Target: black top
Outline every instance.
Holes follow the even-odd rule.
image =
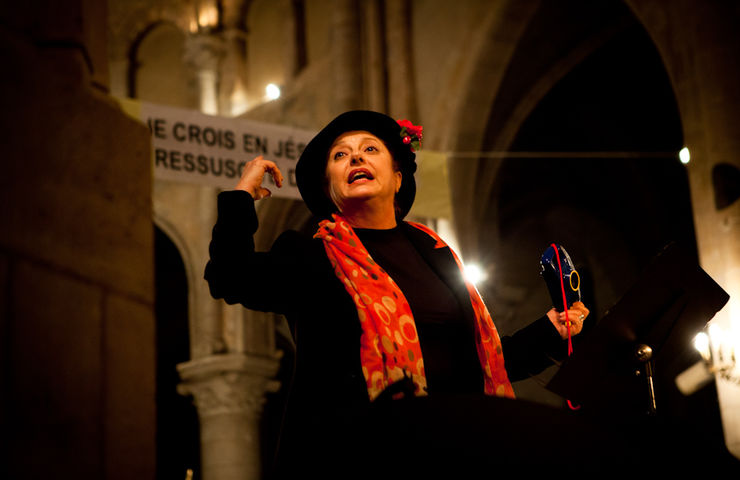
[[[355,431],[354,418],[379,406],[381,402],[370,402],[359,356],[361,331],[356,305],[334,273],[321,240],[292,231],[282,233],[267,252],[255,252],[253,235],[259,229],[253,198],[245,191],[228,191],[218,195],[218,216],[209,250],[210,258],[204,273],[213,298],[222,298],[229,304],[240,303],[251,309],[280,313],[286,317],[294,336],[296,348],[292,381],[284,385],[289,391],[280,443],[280,465],[287,466],[302,474],[313,466],[324,467],[327,463],[315,464],[330,453],[333,463],[337,457],[331,439],[346,439],[345,428]],[[385,252],[386,243],[362,238],[378,263],[384,266],[405,293],[418,318],[417,324],[427,367],[429,384],[433,388],[445,390],[445,378],[450,379],[460,372],[479,372],[477,361],[467,359],[458,352],[470,345],[470,355],[476,355],[474,343],[464,332],[473,323],[475,316],[460,270],[448,248],[435,248],[436,241],[426,233],[406,223],[401,223],[398,228],[416,253]],[[565,355],[567,346],[545,315],[544,316],[512,335],[501,336],[506,371],[512,382],[537,373],[552,364],[552,358]],[[439,280],[452,292],[456,302],[439,301],[448,305],[441,312],[450,310],[451,315],[442,320],[438,336],[458,331],[461,341],[434,342],[434,321],[441,318],[427,312],[432,302],[448,294]],[[414,281],[425,278],[421,286],[408,283],[384,257],[409,259],[417,254],[424,260],[411,260],[415,266],[399,270],[413,273],[415,268],[431,268],[435,275],[413,275]],[[436,359],[445,358],[453,362],[446,374],[444,367],[434,365]],[[465,392],[470,382],[461,379],[461,386],[452,386],[452,391]],[[481,379],[475,388],[479,395],[484,391]],[[442,346],[443,353],[433,352],[434,344]],[[454,395],[432,395],[423,398],[446,398]],[[462,321],[455,312],[455,304],[462,312]],[[466,411],[462,403],[457,411]],[[396,247],[404,248],[402,239]],[[438,420],[430,417],[433,426]]]
[[[374,260],[387,272],[400,288],[411,308],[418,332],[429,393],[473,393],[482,391],[483,378],[475,344],[473,319],[464,317],[460,304],[450,288],[434,271],[403,232],[401,226],[386,230],[354,229],[356,233]]]

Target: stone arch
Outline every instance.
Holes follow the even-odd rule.
[[[698,248],[702,267],[730,296],[728,304],[712,320],[712,324],[726,330],[736,328],[737,319],[733,319],[731,312],[740,311],[740,275],[737,270],[740,259],[740,202],[736,202],[719,211],[715,207],[716,186],[711,182],[715,166],[723,163],[740,168],[740,139],[736,133],[740,124],[740,97],[737,86],[740,75],[740,36],[737,25],[740,14],[736,3],[687,1],[677,3],[668,8],[658,2],[625,0],[653,40],[664,61],[675,92],[681,116],[686,146],[691,149],[691,162],[688,167]],[[736,458],[740,458],[740,422],[734,413],[740,406],[740,398],[732,389],[737,387],[727,380],[717,376],[717,387],[726,447]]]
[[[573,0],[565,2],[505,2],[489,16],[475,35],[474,47],[462,71],[460,85],[449,85],[450,90],[463,92],[456,104],[446,109],[439,108],[441,118],[452,118],[444,142],[446,149],[455,152],[474,152],[482,150],[505,151],[528,114],[559,80],[600,46],[634,20],[629,10],[618,0],[607,3]],[[488,159],[473,158],[450,158],[450,176],[455,223],[463,254],[478,254],[477,229],[483,215],[479,200],[488,198],[498,168]],[[563,37],[562,44],[542,53],[541,39],[549,34],[554,38]],[[567,31],[586,15],[594,17],[597,28],[585,28],[586,22],[573,32]],[[494,138],[490,139],[492,122],[499,128]],[[529,72],[520,65],[530,65]]]
[[[609,2],[608,14],[596,11],[607,3],[582,2],[576,0],[553,5],[547,2],[517,6],[503,4],[508,14],[521,13],[504,26],[492,18],[478,35],[487,39],[475,52],[468,66],[465,93],[457,105],[446,143],[449,150],[466,152],[483,150],[506,151],[512,147],[523,125],[535,109],[564,78],[610,40],[631,29],[642,28],[632,12],[620,1]],[[588,229],[600,229],[593,237],[600,239],[603,249],[619,251],[618,258],[629,260],[621,266],[625,278],[633,276],[647,255],[637,258],[626,240],[614,241],[614,228],[598,218],[598,212],[584,212],[567,204],[541,210],[543,226],[533,223],[532,217],[539,213],[529,205],[519,205],[525,218],[509,226],[518,234],[518,243],[507,238],[508,258],[520,257],[525,247],[532,266],[518,266],[530,269],[520,284],[514,271],[493,272],[494,281],[500,282],[496,290],[484,286],[480,289],[495,310],[503,313],[495,318],[502,333],[512,332],[537,318],[543,312],[531,312],[527,302],[543,306],[549,303],[542,281],[537,278],[539,256],[549,240],[548,236],[570,215],[578,215],[580,223]],[[500,198],[503,161],[478,158],[459,160],[452,158],[450,166],[456,227],[466,259],[480,257],[499,250],[499,234],[490,235],[489,224],[496,231],[501,220],[488,206],[491,198]],[[600,299],[599,308],[608,308],[625,286],[624,281],[603,286],[609,294]],[[583,245],[562,239],[583,260],[598,257]],[[521,240],[533,236],[543,237],[544,246],[524,244]],[[495,43],[497,36],[509,36],[511,45],[502,48]],[[593,267],[592,272],[602,282],[610,280],[600,267]],[[548,35],[554,38],[549,52],[538,52]],[[578,13],[594,21],[575,16],[562,22],[552,15],[566,15]],[[584,23],[577,29],[568,30],[566,21]],[[517,182],[532,176],[530,172],[518,172]],[[530,393],[534,399],[547,397],[534,389]],[[681,208],[689,208],[687,200]],[[509,317],[502,316],[514,309]],[[665,82],[671,92],[673,86]]]
[[[129,97],[188,108],[197,108],[197,93],[192,72],[187,65],[187,34],[174,23],[166,21],[158,21],[149,25],[140,32],[132,43],[129,52],[129,59],[127,75],[127,93]]]
[[[483,150],[504,151],[511,149],[520,151],[543,150],[540,146],[526,146],[526,142],[515,144],[518,135],[535,108],[563,80],[587,69],[593,70],[594,59],[609,53],[616,63],[622,62],[620,70],[629,69],[633,66],[613,51],[619,49],[627,52],[643,66],[649,63],[653,77],[657,79],[643,82],[639,86],[626,75],[624,88],[640,90],[651,88],[656,92],[655,97],[662,99],[651,104],[645,102],[646,109],[655,109],[657,104],[666,112],[661,118],[668,127],[656,130],[652,144],[641,137],[629,144],[618,145],[616,139],[607,140],[608,135],[603,136],[609,145],[592,141],[588,138],[572,140],[569,145],[551,145],[546,151],[570,151],[587,150],[612,151],[677,151],[681,144],[680,134],[681,124],[673,90],[666,74],[662,60],[649,37],[632,13],[619,1],[612,3],[615,11],[607,23],[575,41],[574,47],[550,66],[545,68],[546,74],[533,83],[534,87],[527,90],[520,99],[504,101],[502,105],[494,105]],[[501,167],[508,162],[517,160],[503,158],[493,161],[479,160],[476,190],[480,199],[499,199],[502,181],[499,177]],[[500,234],[500,218],[488,212],[486,228],[495,233],[487,244],[496,248]],[[610,73],[593,77],[594,81],[608,85],[610,77],[620,75],[617,69],[602,62],[599,71]],[[634,111],[640,110],[643,106],[626,97],[624,102],[632,102]],[[500,97],[506,99],[517,96],[508,94],[509,89],[503,88]],[[590,165],[594,178],[598,178],[599,170]],[[639,168],[632,164],[636,180]],[[509,115],[501,115],[500,110],[513,113]],[[601,116],[609,117],[610,113],[606,110]],[[484,214],[482,209],[479,213],[478,222]],[[673,134],[665,133],[670,129],[674,129]],[[623,109],[622,105],[614,105],[618,109]],[[652,192],[647,185],[645,192]],[[561,105],[564,111],[569,106]],[[526,50],[518,55],[526,54]]]
[[[435,109],[436,114],[430,123],[444,126],[444,137],[437,142],[440,148],[452,151],[476,151],[483,142],[487,120],[499,86],[518,41],[536,9],[537,2],[504,1],[497,4],[497,8],[491,8],[478,31],[471,31],[465,43],[471,46],[469,55],[463,56],[457,69],[460,73],[454,76],[444,90],[454,92],[463,92],[453,101],[443,98]],[[464,256],[477,250],[474,215],[475,190],[469,186],[475,182],[478,167],[472,162],[459,162],[451,158],[449,166],[454,223],[461,251]]]
[[[211,297],[207,283],[203,279],[203,270],[208,260],[208,247],[210,240],[210,233],[216,219],[216,198],[218,192],[216,188],[159,180],[155,182],[153,196],[153,217],[156,225],[168,235],[181,253],[186,269],[189,287],[188,298],[191,345],[191,358],[196,359],[217,352],[222,352],[227,348],[224,336],[224,317],[228,312],[237,323],[237,307],[222,304]]]
[[[550,46],[550,55],[542,53],[536,68],[528,68],[532,61],[530,51],[539,50],[537,43],[545,30],[542,24],[561,24],[561,18],[575,16],[573,11],[584,7],[583,3],[576,1],[554,4],[550,2],[543,3],[532,18],[523,35],[502,82],[500,91],[492,105],[481,150],[485,151],[504,152],[509,150],[524,122],[555,85],[608,42],[635,25],[635,19],[620,0],[608,2],[585,2],[588,8],[580,14],[584,16],[594,16],[596,28],[585,22],[566,27],[570,34],[551,40],[556,46]],[[476,190],[478,198],[490,199],[501,162],[482,158],[477,160]],[[480,209],[475,217],[476,223],[481,221],[484,212]]]
[[[198,299],[195,293],[195,289],[189,287],[200,281],[200,272],[194,268],[193,256],[184,235],[181,235],[178,228],[160,212],[155,211],[153,214],[153,220],[156,228],[160,229],[164,233],[177,249],[183,261],[188,289],[188,321],[190,338],[194,340],[196,333],[196,327],[195,323],[198,321],[194,314],[198,309]],[[191,353],[193,349],[191,345]]]
[[[481,202],[481,226],[479,242],[495,253],[507,242],[506,233],[529,217],[549,218],[566,206],[574,212],[572,216],[560,215],[560,229],[576,224],[583,229],[587,223],[582,220],[595,215],[608,218],[624,236],[624,248],[618,253],[633,270],[624,269],[621,277],[628,278],[666,243],[671,240],[681,241],[690,251],[695,249],[692,223],[686,220],[690,205],[686,172],[674,157],[661,157],[659,152],[677,152],[682,142],[681,125],[673,91],[660,58],[646,33],[635,19],[626,24],[624,19],[610,29],[610,38],[596,51],[550,87],[549,92],[525,120],[514,119],[518,132],[516,136],[502,140],[496,127],[509,119],[495,120],[484,145],[485,149],[503,148],[518,151],[610,151],[614,152],[655,151],[654,157],[582,158],[501,158],[479,171],[484,181],[476,186]],[[588,96],[583,118],[615,117],[601,121],[594,128],[583,127],[559,130],[555,120],[569,117],[560,113],[571,106],[578,107],[581,96]],[[553,222],[550,229],[540,229],[537,236],[546,237],[558,233]],[[646,117],[665,127],[659,129],[636,117]],[[631,67],[640,74],[620,73]],[[631,231],[632,227],[641,231],[639,240]],[[615,91],[618,86],[628,92],[622,95]],[[624,192],[640,192],[639,199]],[[568,193],[572,187],[578,190],[577,196]],[[589,236],[596,235],[590,227],[585,229]],[[535,260],[540,252],[535,251],[531,255]],[[575,119],[571,127],[584,121]],[[547,129],[555,132],[547,139]],[[670,184],[673,188],[662,188],[661,184]],[[653,219],[642,211],[656,214]],[[589,85],[600,85],[590,91]],[[684,216],[672,213],[681,210]],[[632,15],[624,8],[622,14]],[[620,123],[626,127],[615,128]],[[588,134],[601,132],[600,136]]]
[[[188,281],[185,264],[180,249],[165,231],[154,225],[155,269],[156,377],[156,438],[157,478],[178,477],[191,468],[196,476],[200,476],[200,456],[197,413],[191,400],[179,394],[177,388],[180,381],[176,366],[190,359],[190,326],[188,302]]]

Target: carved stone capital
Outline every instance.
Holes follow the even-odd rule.
[[[190,34],[186,41],[183,62],[189,65],[197,71],[210,71],[214,72],[218,71],[219,65],[221,60],[225,54],[226,48],[226,44],[220,35],[205,33]]]
[[[279,369],[279,359],[275,357],[264,357],[241,353],[233,354],[214,355],[179,364],[177,368],[183,381],[178,387],[178,392],[183,395],[192,395],[200,417],[205,418],[210,416],[228,414],[238,414],[257,417],[261,414],[265,399],[265,394],[277,391],[281,383],[273,379]]]

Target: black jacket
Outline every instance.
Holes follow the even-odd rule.
[[[324,419],[367,406],[369,402],[359,359],[360,325],[354,303],[332,270],[321,241],[309,238],[294,231],[288,231],[279,236],[269,252],[255,252],[253,238],[258,222],[252,197],[245,191],[227,191],[218,195],[218,216],[210,246],[210,259],[204,272],[213,298],[222,298],[229,304],[240,303],[250,309],[284,314],[290,325],[296,345],[295,368],[286,417],[287,428],[306,433],[327,427]],[[501,337],[507,373],[512,382],[540,372],[566,351],[563,341],[545,316],[513,335]],[[425,233],[407,224],[403,224],[407,236],[423,257],[456,295],[468,319],[474,316],[468,293],[460,271],[448,247],[434,249],[436,241]]]

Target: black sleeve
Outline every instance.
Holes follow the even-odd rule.
[[[283,233],[275,242],[269,252],[255,252],[253,236],[259,226],[252,196],[243,190],[221,192],[218,197],[218,217],[212,233],[212,239],[209,247],[210,259],[206,266],[204,276],[209,285],[211,295],[218,300],[222,298],[229,304],[239,303],[250,309],[280,313],[286,313],[296,302],[291,300],[296,291],[298,260],[306,246],[306,241],[298,232],[290,231]]]
[[[567,341],[563,340],[546,315],[510,336],[505,336],[501,338],[506,370],[510,381],[518,381],[539,373],[553,364],[555,360],[563,360],[567,354]]]

